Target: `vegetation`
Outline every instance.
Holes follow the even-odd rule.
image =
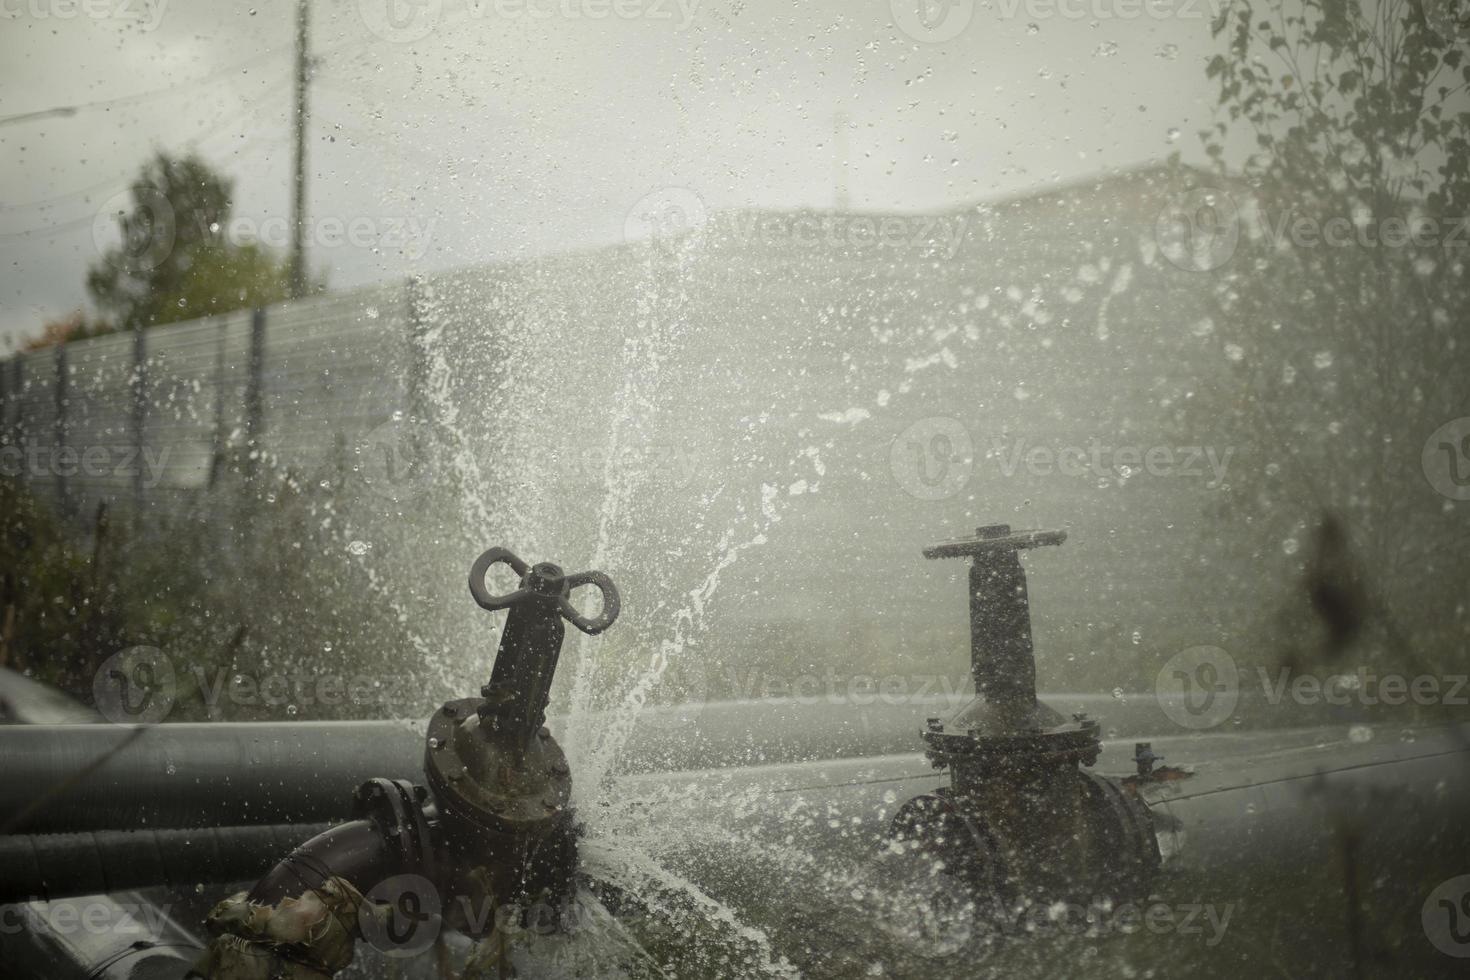
[[[1470,241],[1470,112],[1453,110],[1470,84],[1470,59],[1463,43],[1434,29],[1417,4],[1355,0],[1309,0],[1291,4],[1233,0],[1213,26],[1228,47],[1206,69],[1219,86],[1221,121],[1201,134],[1228,190],[1212,201],[1234,254],[1210,273],[1208,339],[1231,365],[1226,389],[1198,401],[1197,425],[1223,432],[1256,467],[1236,474],[1221,517],[1235,532],[1233,562],[1262,570],[1261,586],[1273,590],[1279,566],[1307,575],[1309,586],[1271,629],[1291,635],[1289,655],[1358,653],[1410,656],[1410,647],[1449,650],[1465,638],[1467,613],[1458,593],[1470,531],[1459,505],[1427,486],[1420,451],[1437,427],[1470,411],[1461,379],[1470,367],[1470,347],[1457,335],[1470,295],[1464,248]],[[1228,142],[1249,136],[1254,150],[1238,173],[1226,170]],[[1302,622],[1326,622],[1323,632],[1304,633]]]

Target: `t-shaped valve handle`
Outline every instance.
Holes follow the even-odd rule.
[[[482,688],[483,703],[478,712],[490,732],[507,732],[528,740],[542,727],[552,681],[565,633],[563,617],[589,636],[598,634],[613,624],[621,608],[618,593],[612,581],[603,572],[591,571],[567,575],[554,563],[540,563],[530,567],[506,548],[490,548],[476,560],[469,575],[469,589],[476,603],[487,610],[509,609],[489,683]],[[505,563],[521,578],[519,588],[505,595],[492,595],[485,585],[485,575],[494,564]],[[595,585],[602,594],[602,609],[596,618],[589,619],[577,612],[570,601],[571,590],[584,585]]]
[[[922,550],[927,559],[972,557],[970,580],[971,667],[978,694],[991,704],[1004,708],[1029,709],[1036,702],[1036,675],[1026,580],[1018,552],[1022,549],[1061,544],[1066,538],[1066,531],[1037,530],[1013,532],[1008,524],[978,527],[976,536],[936,544]]]

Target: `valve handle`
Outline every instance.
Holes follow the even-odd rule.
[[[620,597],[612,580],[605,574],[599,571],[587,571],[567,576],[564,580],[566,589],[559,601],[559,608],[562,616],[587,635],[596,635],[605,630],[613,624],[620,612]],[[594,585],[600,590],[602,597],[602,607],[598,616],[591,620],[577,612],[570,602],[570,591],[584,585]]]
[[[558,614],[587,635],[597,635],[611,626],[620,613],[620,598],[615,585],[607,575],[599,571],[589,571],[562,576],[556,566],[540,565],[533,568],[506,548],[494,546],[485,552],[473,563],[469,577],[469,589],[476,603],[486,610],[495,611],[509,608],[531,597],[556,599]],[[508,593],[496,595],[489,592],[484,579],[492,565],[507,564],[521,578],[520,587]],[[570,591],[585,585],[597,586],[602,595],[602,609],[594,619],[579,613],[570,602]]]
[[[481,555],[473,564],[469,576],[469,589],[474,600],[484,609],[494,611],[507,608],[525,598],[529,591],[523,584],[528,571],[526,563],[507,549],[500,547],[492,547]],[[485,586],[485,577],[491,567],[500,563],[508,564],[522,581],[523,587],[502,595],[492,595]]]

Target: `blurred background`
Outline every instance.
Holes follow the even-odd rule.
[[[4,616],[0,662],[89,699],[100,670],[127,651],[157,650],[173,676],[172,718],[419,717],[487,671],[496,634],[464,595],[463,572],[486,545],[612,574],[624,592],[625,621],[606,637],[569,643],[553,703],[577,710],[868,690],[887,680],[903,699],[953,693],[969,685],[963,565],[924,561],[921,547],[992,523],[1067,528],[1068,544],[1029,565],[1041,687],[1129,700],[1160,694],[1176,657],[1204,646],[1224,652],[1242,692],[1264,697],[1281,672],[1463,678],[1470,411],[1465,395],[1470,103],[1465,24],[1453,2],[874,2],[359,0],[259,3],[15,0],[0,13],[0,153],[7,177],[0,205]],[[357,693],[328,698],[289,681],[325,675]],[[1439,695],[1391,709],[1405,720],[1455,706]]]

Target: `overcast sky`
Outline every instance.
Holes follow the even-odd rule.
[[[1175,148],[1199,161],[1196,132],[1213,119],[1214,94],[1202,67],[1219,46],[1209,35],[1210,0],[1162,0],[1140,13],[1134,0],[951,0],[919,18],[916,0],[321,0],[312,0],[314,75],[309,145],[311,261],[338,288],[441,268],[619,240],[640,198],[675,187],[709,207],[831,205],[837,189],[836,120],[846,117],[846,181],[854,207],[911,210],[956,205],[1166,157]],[[237,234],[261,226],[278,236],[287,217],[294,1],[0,0],[0,351],[50,318],[85,304],[84,272],[113,237],[109,219],[129,179],[154,148],[197,151],[236,181]],[[73,115],[27,116],[72,105]]]

